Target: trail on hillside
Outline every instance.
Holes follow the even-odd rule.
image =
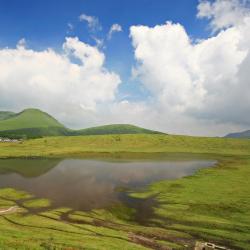
[[[11,213],[18,212],[16,211],[20,208],[17,206],[13,206],[7,209],[0,209],[0,215],[2,215]]]

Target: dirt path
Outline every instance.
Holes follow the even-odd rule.
[[[17,212],[19,208],[18,206],[13,206],[7,209],[0,209],[0,215],[3,215],[11,213]]]

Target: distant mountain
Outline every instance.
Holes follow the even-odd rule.
[[[79,135],[96,135],[115,134],[162,134],[161,132],[145,129],[140,127],[128,124],[114,124],[110,125],[107,125],[95,127],[80,130],[73,132]]]
[[[245,138],[250,139],[250,130],[245,131],[236,133],[231,133],[225,136],[227,138]]]
[[[37,138],[47,136],[59,136],[63,135],[67,136],[82,135],[95,135],[118,134],[162,134],[159,132],[150,130],[139,127],[133,125],[125,124],[120,124],[108,125],[77,130],[72,130],[67,128],[50,115],[38,109],[26,109],[20,113],[4,112],[0,112],[0,137],[19,138]]]

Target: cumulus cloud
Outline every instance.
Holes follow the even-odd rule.
[[[155,109],[160,110],[163,118],[167,120],[170,117],[179,120],[182,115],[183,127],[186,124],[197,124],[193,128],[195,129],[205,123],[224,128],[228,125],[228,129],[233,124],[236,126],[250,126],[250,117],[247,115],[250,111],[250,90],[249,79],[250,57],[250,28],[249,9],[245,8],[240,11],[237,15],[241,14],[241,22],[236,20],[219,24],[215,27],[225,28],[230,22],[230,27],[223,30],[213,37],[200,41],[197,43],[193,43],[182,25],[169,22],[165,24],[153,27],[143,26],[131,26],[130,33],[135,51],[135,57],[137,64],[133,71],[134,76],[138,78],[151,93],[154,101],[154,105]],[[213,8],[207,1],[200,3],[200,16],[205,14],[204,5]],[[224,8],[224,13],[220,13],[221,19],[225,14],[225,20],[228,15],[228,8]],[[213,15],[210,19],[213,26],[217,17]],[[224,2],[219,0],[214,3],[214,5]],[[201,13],[201,3],[204,8]],[[238,8],[243,8],[241,4]]]
[[[210,26],[214,32],[222,29],[230,27],[234,25],[242,23],[243,20],[246,15],[249,15],[249,11],[246,7],[250,2],[249,0],[218,0],[213,2],[205,0],[199,2],[199,4],[197,8],[198,10],[197,17],[200,18],[206,18],[210,20],[211,21]]]
[[[83,13],[79,16],[79,20],[82,22],[83,21],[87,22],[87,24],[90,30],[93,31],[97,31],[102,29],[102,27],[100,23],[98,18],[94,16],[90,16]]]
[[[108,35],[108,39],[111,39],[113,34],[117,32],[122,32],[122,26],[118,24],[113,24],[110,28]]]
[[[115,100],[115,94],[120,83],[119,75],[109,71],[104,67],[105,55],[96,48],[82,42],[77,38],[67,37],[63,45],[63,49],[62,53],[58,53],[51,49],[41,51],[37,51],[25,48],[24,46],[20,46],[21,42],[18,43],[17,48],[13,49],[5,48],[0,50],[0,103],[1,109],[11,109],[15,110],[30,107],[35,107],[43,109],[57,116],[65,112],[70,113],[73,111],[94,111],[97,105]]]

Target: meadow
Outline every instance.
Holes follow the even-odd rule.
[[[114,135],[59,137],[50,137],[23,141],[19,143],[0,143],[0,158],[22,157],[33,158],[39,157],[64,158],[70,157],[101,158],[156,158],[161,157],[185,159],[190,158],[200,158],[217,160],[216,167],[198,170],[194,175],[175,180],[162,181],[154,183],[142,190],[127,190],[130,196],[138,199],[153,200],[152,208],[155,215],[144,224],[135,223],[136,211],[121,204],[105,209],[99,209],[88,212],[75,211],[69,208],[51,209],[50,201],[34,197],[30,194],[15,189],[0,189],[0,208],[5,209],[18,206],[14,211],[0,214],[0,245],[6,248],[17,249],[143,249],[147,248],[158,249],[189,249],[193,247],[196,241],[209,241],[235,249],[249,249],[250,239],[250,198],[249,194],[250,186],[249,178],[250,174],[250,140],[163,135]]]
[[[128,154],[139,153],[171,153],[206,154],[231,155],[250,155],[250,140],[245,139],[216,138],[167,135],[137,134],[129,134],[120,135],[79,136],[67,136],[50,137],[28,140],[17,143],[0,143],[0,158],[13,157],[60,157],[97,155],[114,155],[118,153]]]

